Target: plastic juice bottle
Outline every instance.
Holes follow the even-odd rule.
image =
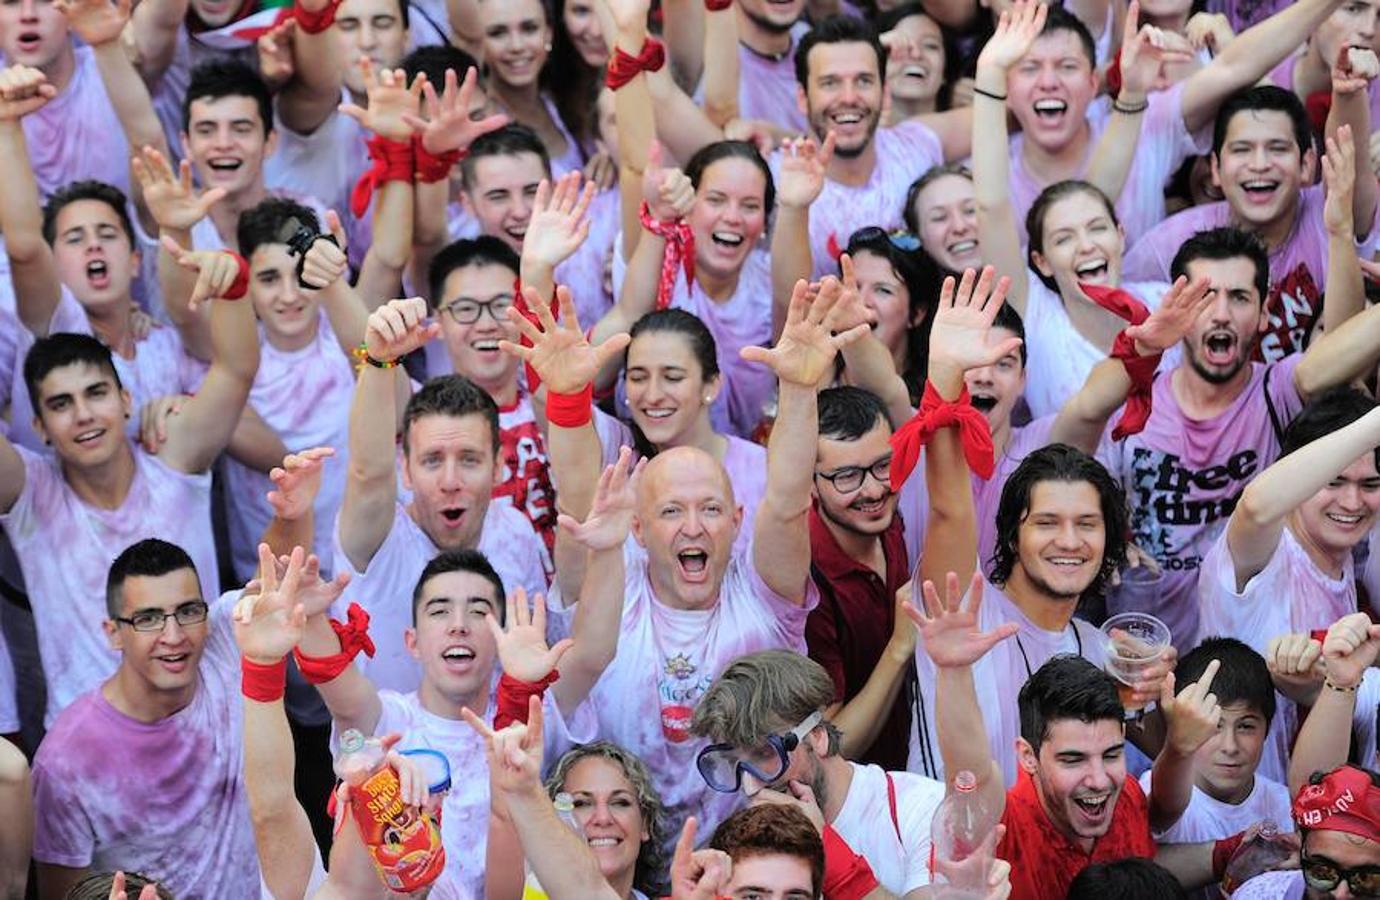
[[[575,818],[573,800],[570,794],[562,792],[557,794],[553,802],[558,816],[571,830],[583,840],[583,830]],[[526,871],[522,900],[549,900],[547,892],[541,885],[529,863],[525,863]]]

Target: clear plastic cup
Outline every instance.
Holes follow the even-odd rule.
[[[1102,627],[1106,650],[1106,671],[1119,681],[1118,688],[1124,707],[1131,712],[1139,711],[1145,704],[1134,700],[1132,688],[1136,683],[1144,680],[1144,673],[1162,658],[1170,645],[1172,636],[1167,624],[1147,613],[1127,612],[1108,618]]]

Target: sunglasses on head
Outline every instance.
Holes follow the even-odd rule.
[[[789,764],[789,753],[797,747],[806,735],[822,721],[822,712],[816,711],[785,734],[769,734],[761,745],[750,748],[742,748],[730,743],[713,744],[704,748],[697,756],[696,767],[708,786],[717,792],[734,793],[740,789],[744,773],[749,774],[764,785],[771,784],[783,776]]]
[[[883,239],[887,240],[897,249],[908,252],[913,252],[919,249],[921,245],[918,237],[906,231],[900,230],[889,232],[879,226],[868,226],[854,232],[849,241],[850,246],[866,243],[871,243]]]

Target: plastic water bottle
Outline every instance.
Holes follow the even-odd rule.
[[[553,802],[558,817],[583,841],[584,837],[582,828],[575,817],[573,798],[569,793],[561,792],[556,795]],[[541,885],[529,862],[525,862],[526,873],[522,900],[548,900],[548,894]]]
[[[1266,819],[1259,823],[1257,834],[1249,840],[1242,843],[1229,860],[1221,885],[1222,896],[1229,896],[1246,881],[1263,872],[1285,867],[1293,857],[1295,849],[1284,835],[1280,833],[1274,820]]]
[[[984,846],[998,821],[977,791],[977,781],[974,773],[964,770],[955,775],[952,790],[938,808],[932,821],[932,837],[936,874],[946,880],[947,884],[940,881],[937,896],[946,900],[979,900],[987,894],[987,880],[994,854]]]

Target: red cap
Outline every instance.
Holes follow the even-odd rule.
[[[1296,826],[1301,830],[1323,830],[1345,832],[1380,843],[1380,788],[1366,770],[1346,764],[1334,770],[1315,782],[1304,785],[1294,800],[1292,812]]]

